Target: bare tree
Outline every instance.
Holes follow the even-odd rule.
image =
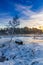
[[[11,21],[9,21],[9,26],[11,26],[13,30],[10,31],[12,31],[12,35],[11,40],[12,41],[14,30],[14,28],[20,25],[19,17],[17,16],[13,17],[13,20]]]

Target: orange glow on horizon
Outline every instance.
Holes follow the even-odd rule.
[[[43,31],[43,26],[39,26],[35,28],[39,29]]]

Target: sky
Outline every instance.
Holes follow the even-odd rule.
[[[26,27],[24,26],[33,27],[43,26],[43,0],[0,0],[0,29],[2,27],[6,27],[4,26],[8,25],[9,20],[12,20],[13,17],[17,15],[19,17],[20,23],[20,27]]]

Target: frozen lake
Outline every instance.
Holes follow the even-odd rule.
[[[35,35],[27,35],[29,36],[25,35],[27,36],[13,36],[12,40],[15,41],[17,39],[18,39],[22,40],[24,44],[35,43],[43,44],[43,35],[41,35],[35,36],[35,39],[34,36]],[[10,41],[11,37],[12,36],[1,36],[0,40],[0,44],[1,44],[5,42]]]

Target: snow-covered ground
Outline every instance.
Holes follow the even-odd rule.
[[[11,43],[10,40],[11,38],[7,36],[6,37],[2,36],[1,38],[0,36],[0,65],[43,65],[43,37],[36,37],[35,39],[32,37],[15,37],[17,36],[13,37],[13,39]],[[17,39],[19,39],[23,41],[23,45],[19,45],[15,43],[16,38]]]

